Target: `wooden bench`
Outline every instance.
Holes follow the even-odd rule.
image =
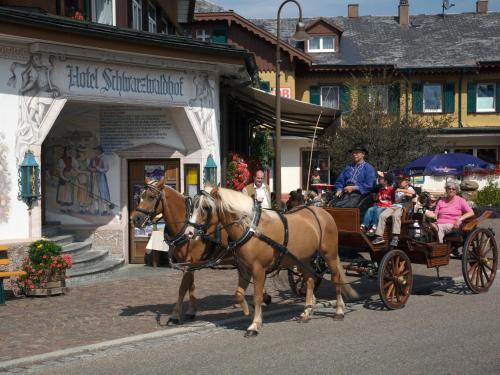
[[[0,271],[0,305],[5,305],[5,292],[3,284],[3,279],[5,278],[16,277],[21,276],[27,274],[23,271],[19,270],[12,271]],[[11,260],[8,257],[8,247],[0,244],[0,266],[7,266],[11,264]]]

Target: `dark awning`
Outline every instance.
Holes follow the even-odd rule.
[[[313,138],[315,127],[318,126],[316,136],[322,135],[326,129],[335,124],[340,116],[340,111],[300,101],[285,98],[281,97],[281,123],[282,135],[289,135]],[[275,129],[275,96],[264,91],[250,87],[234,89],[231,93],[233,101],[233,105],[237,106],[239,111],[243,112],[258,124],[271,129]]]

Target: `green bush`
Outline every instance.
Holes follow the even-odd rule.
[[[46,240],[39,240],[32,243],[29,248],[28,257],[32,264],[50,263],[52,256],[59,256],[63,248],[58,244],[52,241]]]
[[[496,182],[489,181],[488,185],[482,189],[478,191],[477,197],[475,201],[476,205],[480,207],[483,206],[500,206],[500,189]]]

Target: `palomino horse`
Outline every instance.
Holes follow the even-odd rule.
[[[295,265],[301,269],[307,281],[306,303],[304,311],[301,315],[301,321],[308,321],[312,315],[315,302],[313,271],[309,266],[312,257],[319,251],[329,266],[336,289],[336,319],[344,319],[345,305],[342,298],[341,289],[356,297],[356,292],[344,281],[345,275],[338,256],[338,231],[333,218],[323,209],[316,207],[305,207],[287,214],[283,221],[277,212],[255,207],[252,199],[244,194],[224,188],[215,188],[208,194],[201,195],[195,202],[191,222],[198,224],[204,220],[208,212],[215,213],[228,232],[229,238],[238,248],[235,253],[240,273],[248,273],[254,280],[254,318],[245,335],[247,337],[256,336],[262,327],[262,312],[261,307],[266,273],[277,268],[289,268]],[[236,296],[242,307],[249,277],[238,288]],[[286,242],[286,230],[288,226],[289,242],[289,250],[279,245]],[[191,237],[194,233],[194,227],[188,227],[186,233]],[[247,316],[249,310],[243,310]]]
[[[195,296],[194,269],[202,268],[208,263],[207,258],[213,258],[221,255],[217,246],[218,241],[222,246],[227,245],[227,233],[224,229],[220,230],[219,238],[215,241],[210,241],[206,235],[203,239],[191,240],[184,233],[191,212],[188,200],[181,194],[164,183],[163,178],[160,182],[146,179],[146,185],[136,209],[131,215],[131,221],[137,227],[142,227],[151,219],[159,214],[163,215],[166,224],[165,228],[169,241],[171,257],[182,265],[183,275],[176,304],[168,323],[179,324],[183,323],[182,305],[187,291],[189,291],[189,304],[185,316],[189,320],[194,319],[197,309],[197,300]],[[216,233],[217,218],[213,217],[204,224],[204,228],[207,233]],[[233,265],[233,258],[228,255],[222,258],[221,265]],[[240,305],[244,311],[249,310],[246,302]],[[271,297],[266,295],[267,304],[271,303]]]

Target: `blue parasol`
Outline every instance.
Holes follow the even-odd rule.
[[[438,154],[423,156],[411,162],[404,167],[404,173],[410,176],[421,175],[462,175],[465,170],[490,169],[495,168],[494,165],[472,155],[461,153],[444,153],[442,154]]]

